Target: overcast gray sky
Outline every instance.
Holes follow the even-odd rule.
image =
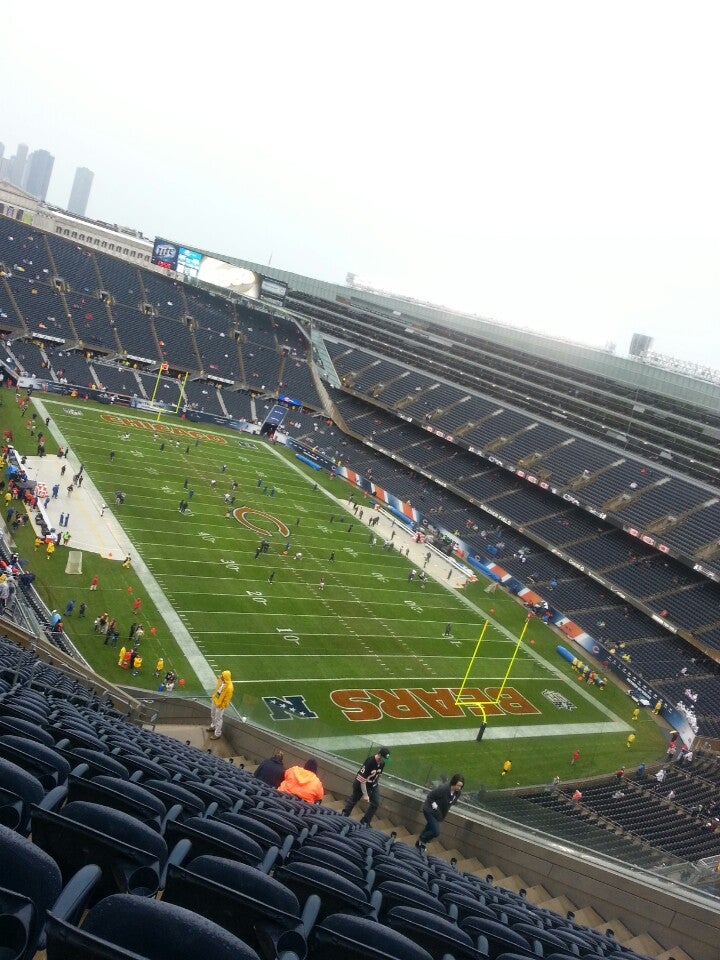
[[[341,283],[349,270],[388,289],[451,305],[505,322],[600,345],[612,340],[624,354],[633,331],[655,335],[657,350],[720,368],[720,138],[717,111],[720,71],[717,43],[720,8],[713,2],[553,2],[338,3],[138,2],[111,4],[75,0],[64,6],[37,0],[31,6],[5,5],[0,46],[0,139],[12,153],[19,141],[57,156],[48,201],[66,206],[75,166],[87,166],[96,172],[88,215],[214,250]]]

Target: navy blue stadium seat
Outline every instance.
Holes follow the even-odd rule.
[[[487,949],[490,960],[494,960],[504,952],[513,952],[525,957],[543,956],[543,949],[538,943],[514,931],[507,926],[497,921],[479,917],[470,917],[460,921],[459,927],[473,937],[483,937],[487,944]]]
[[[365,918],[350,916],[343,914],[335,914],[325,918],[323,922],[315,927],[311,940],[311,960],[384,960],[433,960],[432,954],[402,934]]]
[[[304,905],[310,896],[317,895],[321,898],[320,916],[323,919],[333,913],[341,912],[363,917],[377,917],[382,895],[374,891],[370,896],[360,887],[342,875],[314,864],[306,863],[288,863],[275,870],[274,877],[295,893],[300,903]]]
[[[488,919],[498,919],[498,909],[494,909],[490,906],[484,904],[481,897],[474,898],[470,895],[465,895],[461,889],[456,893],[448,893],[440,895],[440,900],[448,907],[454,907],[459,919],[463,919],[473,916],[484,917]]]
[[[295,894],[276,879],[270,877],[247,865],[215,857],[202,856],[193,860],[186,866],[170,865],[163,900],[191,909],[221,925],[257,950],[263,956],[276,957],[290,951],[304,957],[307,937],[312,929],[320,909],[320,898],[316,895],[309,896],[302,910]]]
[[[183,812],[183,816],[191,817],[205,814],[205,804],[198,796],[179,784],[174,782],[150,779],[139,781],[141,786],[160,800],[168,807],[179,804]]]
[[[236,813],[228,811],[215,813],[216,819],[240,830],[257,843],[266,851],[273,847],[277,847],[279,851],[278,857],[283,863],[287,857],[293,845],[295,839],[293,834],[282,835],[276,830],[253,817],[244,813]]]
[[[373,859],[372,848],[364,848],[358,844],[349,836],[338,836],[331,834],[325,833],[316,835],[312,839],[312,847],[317,850],[327,850],[337,853],[356,865],[368,869]]]
[[[428,891],[417,886],[399,881],[385,881],[377,886],[374,890],[382,895],[382,902],[381,919],[385,917],[391,908],[403,906],[412,906],[421,908],[429,913],[440,915],[448,915],[445,907],[439,899]]]
[[[73,748],[61,741],[55,745],[55,749],[70,765],[75,772],[82,771],[83,775],[88,771],[90,775],[110,775],[127,781],[130,775],[128,770],[117,758],[98,750],[77,746]]]
[[[175,960],[179,957],[189,960],[259,960],[256,952],[226,930],[204,917],[178,906],[151,899],[113,895],[106,898],[91,909],[80,928],[51,912],[48,921],[47,954],[49,960]]]
[[[558,950],[570,953],[575,953],[579,952],[576,944],[571,944],[561,935],[560,931],[552,931],[540,929],[529,923],[512,923],[510,928],[514,931],[524,936],[529,940],[535,940],[541,944],[545,953],[549,953]]]
[[[266,851],[253,839],[236,828],[216,820],[196,817],[191,817],[181,822],[168,821],[165,834],[169,842],[176,842],[184,838],[191,842],[194,855],[205,855],[222,857],[255,866],[265,872],[269,872],[278,857],[277,847],[271,847]]]
[[[361,867],[344,857],[340,853],[306,843],[292,852],[289,863],[311,863],[333,871],[345,877],[367,892],[370,886],[368,880],[368,870]]]
[[[97,804],[75,801],[66,805],[59,814],[34,808],[31,819],[32,841],[52,856],[60,868],[65,881],[85,863],[95,863],[102,869],[102,878],[96,890],[94,900],[113,892],[131,892],[139,896],[154,896],[164,884],[164,874],[168,859],[168,847],[163,837],[155,830],[126,813]],[[190,843],[177,844],[173,852],[178,860],[188,854]]]
[[[84,801],[103,805],[127,813],[143,823],[147,824],[161,832],[168,811],[162,801],[138,784],[106,775],[100,775],[90,778],[77,776],[71,773],[68,786],[68,801]],[[174,809],[176,816],[180,814],[181,809],[178,804]]]
[[[373,858],[372,864],[376,877],[376,885],[388,881],[398,881],[427,890],[428,889],[427,870],[419,871],[413,868],[411,864],[398,860],[392,860],[388,858]]]
[[[11,735],[0,737],[0,756],[13,762],[34,775],[43,785],[46,790],[64,785],[67,781],[70,770],[70,766],[64,758],[53,749],[37,742],[24,739],[23,737]]]
[[[30,960],[37,950],[44,948],[44,928],[47,909],[54,909],[58,915],[74,919],[84,907],[100,875],[99,869],[91,865],[84,866],[63,889],[61,872],[57,864],[37,846],[7,828],[0,826],[0,863],[3,867],[0,876],[0,956],[5,960]]]
[[[451,919],[428,912],[420,907],[398,906],[390,910],[385,918],[385,924],[392,929],[402,933],[414,942],[428,951],[435,960],[442,960],[443,956],[449,951],[456,960],[481,960],[483,955],[471,936],[462,930]]]
[[[0,758],[0,824],[27,836],[32,804],[39,804],[45,795],[45,791],[40,781],[30,773],[10,761]]]
[[[37,741],[49,747],[54,746],[54,740],[48,731],[43,728],[38,726],[36,722],[5,714],[7,715],[0,715],[0,736],[11,735],[17,736]]]

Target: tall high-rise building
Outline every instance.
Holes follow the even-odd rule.
[[[54,164],[54,156],[47,151],[40,149],[32,152],[28,159],[26,173],[22,186],[27,192],[45,202]]]
[[[11,161],[9,176],[10,182],[22,188],[29,148],[26,144],[19,144],[16,152]]]
[[[81,216],[85,216],[91,188],[93,182],[94,174],[90,169],[81,167],[76,169],[75,175],[71,191],[68,207],[68,212]]]

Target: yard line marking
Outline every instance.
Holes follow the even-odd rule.
[[[354,660],[377,655],[373,653],[364,654],[356,652],[351,654],[337,653],[329,653],[283,654],[277,653],[273,654],[273,659],[283,658],[316,660],[345,658]],[[431,655],[425,659],[458,660],[467,663],[467,656],[446,655]],[[253,657],[264,658],[268,654],[250,654],[223,652],[216,655],[222,657]],[[407,654],[384,654],[384,659],[394,659],[407,660]],[[506,664],[506,658],[501,657],[487,658],[482,662],[492,660],[499,660]],[[536,677],[531,677],[527,679],[540,679],[548,683],[548,676]],[[273,680],[282,680],[282,678],[274,677]],[[241,643],[248,643],[244,638]]]
[[[548,724],[509,726],[489,725],[484,734],[485,739],[508,740],[526,737],[530,738],[627,732],[633,728],[622,720],[607,722],[602,721],[584,724]],[[384,733],[377,738],[389,747],[465,741],[475,741],[477,737],[477,727],[468,729],[455,727],[450,729],[423,730],[414,732]],[[358,735],[332,737],[314,738],[312,742],[314,749],[330,752],[335,752],[345,749],[356,749],[359,745]]]
[[[241,687],[247,684],[275,684],[279,683],[288,684],[296,682],[323,682],[332,684],[342,682],[355,681],[366,685],[371,682],[381,682],[385,683],[384,690],[389,684],[398,683],[407,683],[409,679],[426,682],[428,679],[427,675],[417,676],[408,678],[407,675],[400,677],[394,677],[384,673],[378,677],[359,676],[341,677],[295,677],[284,679],[275,676],[256,679],[243,679],[237,681],[237,685]],[[432,681],[442,681],[459,688],[460,683],[456,675],[445,677],[433,674]],[[490,684],[501,681],[502,675],[495,677],[484,677],[478,681],[484,684]],[[519,677],[518,679],[525,681],[537,680],[547,684],[547,678],[527,677]],[[242,655],[227,655],[224,659],[232,657]],[[627,729],[634,729],[628,726]]]
[[[346,614],[341,618],[329,613],[318,614],[317,612],[299,613],[293,611],[292,615],[293,619],[311,618],[316,621],[319,617],[330,617],[341,622],[344,626],[348,620],[360,620],[364,622],[368,621],[368,616]],[[187,609],[183,608],[181,613],[189,615],[199,614],[205,617],[209,614],[222,614],[230,616],[240,616],[247,617],[248,609],[231,611],[220,608]],[[370,618],[388,624],[395,622],[408,623],[407,618],[383,616]],[[500,643],[511,642],[515,646],[517,638],[500,636],[493,638],[494,642]],[[287,616],[284,614],[270,609],[265,611],[266,615],[275,616]],[[203,593],[203,596],[227,597],[229,594],[211,594]],[[445,622],[443,618],[437,621],[423,620],[422,623]],[[287,597],[289,601],[297,598]]]

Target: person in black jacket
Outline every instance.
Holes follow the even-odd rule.
[[[440,832],[440,823],[446,816],[452,806],[459,800],[464,784],[464,778],[462,774],[456,773],[449,782],[445,782],[428,793],[422,811],[426,820],[426,826],[415,845],[419,850],[424,851],[427,843],[439,836]]]
[[[260,763],[255,771],[254,776],[268,785],[277,789],[277,788],[284,778],[285,770],[283,762],[284,757],[283,753],[280,749],[276,749],[272,757],[265,759]]]
[[[354,781],[351,795],[347,800],[342,811],[342,816],[349,816],[355,805],[362,800],[367,803],[368,807],[360,822],[364,825],[369,827],[374,816],[380,805],[379,780],[384,769],[385,763],[390,759],[390,751],[385,747],[380,747],[375,754],[367,758],[357,773]]]

